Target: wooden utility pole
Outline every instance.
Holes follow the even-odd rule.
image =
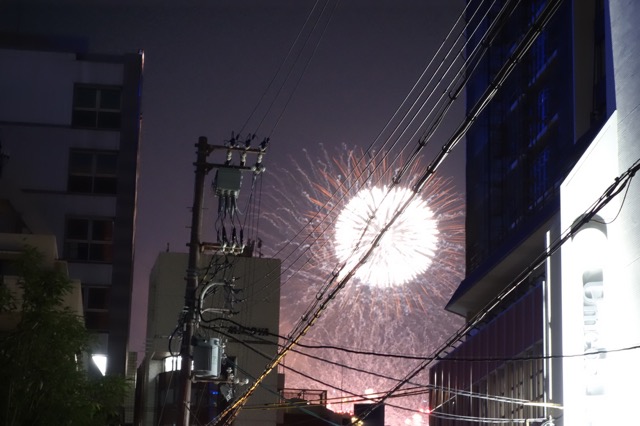
[[[178,426],[188,426],[190,417],[192,347],[191,342],[194,332],[196,319],[195,315],[196,305],[196,290],[198,286],[198,268],[200,253],[200,238],[202,223],[202,208],[204,196],[204,183],[208,170],[208,166],[206,162],[209,151],[206,137],[200,137],[197,146],[197,158],[196,163],[194,193],[187,273],[186,279],[184,325],[180,354],[181,358],[181,367],[178,398],[179,403],[178,416]]]

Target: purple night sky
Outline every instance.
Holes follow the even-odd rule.
[[[216,0],[183,2],[151,0],[128,1],[10,0],[0,6],[0,30],[88,37],[90,51],[101,53],[145,52],[142,141],[137,224],[135,284],[131,342],[133,351],[144,351],[147,277],[158,253],[170,246],[171,251],[186,251],[193,194],[193,164],[198,136],[206,136],[210,143],[220,143],[242,127],[271,81],[316,2],[298,0]],[[263,191],[287,181],[279,171],[291,168],[306,148],[311,157],[339,149],[366,148],[377,136],[413,86],[462,10],[464,1],[412,0],[323,0],[316,3],[327,8],[291,76],[295,80],[286,87],[260,128],[260,113],[253,117],[246,129],[257,133],[259,140],[273,131],[268,154],[264,161],[267,169]],[[464,196],[464,145],[458,146],[441,168],[441,176],[453,178],[453,191]],[[428,162],[463,118],[464,102],[462,98],[452,109],[425,156]],[[330,11],[334,10],[319,45],[279,121],[275,125],[292,88],[314,47]],[[264,243],[276,245],[287,236],[268,235]],[[389,351],[403,352],[401,348],[385,348]],[[212,224],[205,224],[210,232]]]

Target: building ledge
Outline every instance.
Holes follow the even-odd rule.
[[[446,310],[460,315],[468,319],[473,317],[486,306],[522,272],[531,265],[531,261],[546,250],[545,235],[551,223],[557,215],[558,210],[557,204],[553,202],[535,216],[541,220],[532,224],[525,230],[511,240],[506,242],[493,258],[489,259],[469,274],[460,284],[446,306]]]

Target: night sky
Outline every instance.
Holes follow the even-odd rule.
[[[6,0],[0,4],[0,29],[6,31],[88,37],[90,51],[100,53],[125,53],[145,49],[142,140],[137,223],[134,304],[131,350],[144,350],[147,276],[159,251],[187,251],[193,188],[194,145],[200,135],[208,137],[210,143],[221,143],[250,120],[244,131],[256,132],[259,138],[271,135],[262,192],[287,183],[283,170],[292,170],[296,161],[304,163],[303,148],[311,158],[357,148],[364,149],[374,140],[407,95],[462,10],[464,1],[412,0],[370,0],[324,1],[278,0],[138,1]],[[290,79],[259,127],[267,105],[274,99],[272,91],[260,105],[259,100],[276,74],[314,5],[325,10],[291,73]],[[464,196],[464,146],[458,146],[442,167],[441,177],[454,179],[448,191]],[[427,163],[462,119],[464,107],[462,98],[452,109],[423,159]],[[288,237],[269,232],[264,243],[275,247]],[[432,307],[441,309],[449,295],[441,294]],[[307,208],[301,194],[288,193],[292,200],[301,199],[301,208]],[[211,232],[212,224],[205,222],[206,232]],[[427,348],[435,347],[437,342],[424,343]],[[257,104],[259,112],[250,116]]]

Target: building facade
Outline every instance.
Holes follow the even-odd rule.
[[[564,386],[567,354],[579,358],[589,347],[567,347],[565,341],[565,252],[570,245],[556,245],[571,227],[565,218],[566,182],[591,146],[608,132],[619,113],[614,113],[619,100],[614,90],[615,47],[608,1],[563,2],[543,1],[527,2],[498,2],[490,9],[483,9],[484,2],[468,1],[470,22],[488,12],[489,18],[481,25],[494,31],[486,56],[468,85],[468,101],[470,110],[491,85],[493,77],[512,58],[511,54],[537,20],[559,2],[559,7],[467,135],[467,163],[466,276],[446,308],[465,317],[469,322],[465,333],[448,352],[446,358],[430,368],[432,425],[483,424],[490,422],[505,424],[602,424],[569,421],[561,409],[569,394]],[[612,173],[596,175],[602,184],[610,184]],[[475,35],[470,37],[471,46],[478,46],[482,41]],[[585,320],[583,311],[572,322]],[[579,204],[574,202],[573,215]]]
[[[604,52],[604,9],[600,1],[573,2],[564,0],[551,19],[466,135],[467,153],[466,278],[451,300],[456,301],[467,288],[473,286],[509,252],[558,210],[560,184],[604,122],[607,110],[605,77],[607,69]],[[524,3],[499,1],[489,8],[489,2],[470,1],[468,10],[470,29],[480,25],[480,30],[470,35],[469,51],[475,50],[488,29],[494,31],[487,52],[470,78],[467,88],[467,109],[471,110],[488,88],[496,74],[510,60],[517,45],[547,7],[556,2],[538,0]]]
[[[639,377],[637,363],[640,338],[640,262],[640,231],[638,221],[640,213],[640,183],[638,179],[640,152],[640,124],[639,120],[640,92],[640,47],[635,41],[640,34],[637,23],[640,16],[640,5],[633,1],[610,1],[606,4],[610,22],[615,101],[616,111],[561,187],[561,218],[563,227],[573,225],[604,193],[607,204],[583,226],[562,251],[562,345],[564,354],[588,353],[588,357],[563,357],[563,416],[565,425],[589,425],[632,424],[637,422],[633,387]]]
[[[107,372],[124,375],[127,369],[127,352],[130,319],[141,107],[141,90],[143,58],[142,52],[118,56],[86,55],[81,43],[69,40],[5,37],[0,47],[0,60],[4,65],[0,71],[0,138],[2,149],[2,174],[0,178],[1,222],[3,232],[55,235],[59,256],[68,264],[70,276],[81,281],[86,327],[99,337],[93,354],[107,355]]]

